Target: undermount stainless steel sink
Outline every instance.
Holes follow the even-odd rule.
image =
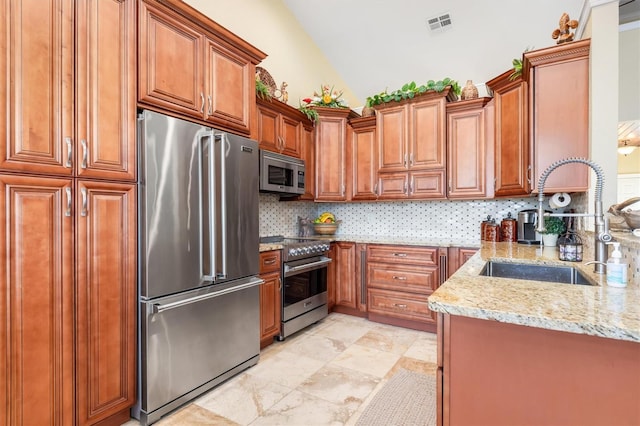
[[[481,271],[480,275],[496,277],[542,281],[559,283],[588,285],[592,284],[577,268],[568,266],[556,266],[503,262],[489,261]]]

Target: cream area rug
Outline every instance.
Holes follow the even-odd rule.
[[[356,423],[357,426],[430,426],[436,424],[436,377],[402,369],[395,374],[372,399]]]

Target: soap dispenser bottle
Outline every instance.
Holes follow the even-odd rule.
[[[607,285],[615,287],[625,287],[627,284],[627,275],[628,265],[622,262],[622,254],[620,251],[620,242],[610,242],[606,244],[610,244],[614,246],[613,251],[607,261],[606,269]]]

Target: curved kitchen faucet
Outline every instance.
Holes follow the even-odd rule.
[[[607,253],[606,243],[613,239],[609,231],[608,220],[604,215],[602,203],[602,194],[604,182],[604,173],[601,167],[592,161],[582,158],[566,158],[553,163],[540,175],[538,186],[538,207],[537,211],[538,223],[536,232],[545,232],[544,216],[565,217],[595,217],[595,259],[593,263],[595,264],[595,272],[601,274],[605,273]],[[561,166],[569,163],[581,163],[590,167],[596,172],[597,180],[595,194],[594,214],[584,213],[545,213],[543,207],[545,182],[552,171]]]

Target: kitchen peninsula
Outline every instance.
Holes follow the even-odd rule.
[[[592,272],[593,266],[583,265],[594,256],[589,252],[585,253],[585,262],[570,263],[558,261],[556,249],[527,246],[510,243],[483,243],[482,248],[429,297],[429,308],[439,313],[438,330],[438,424],[561,424],[640,424],[640,286],[632,282],[625,288],[607,287],[604,277]],[[577,267],[594,285],[577,285],[482,276],[481,271],[487,262],[496,261]]]

